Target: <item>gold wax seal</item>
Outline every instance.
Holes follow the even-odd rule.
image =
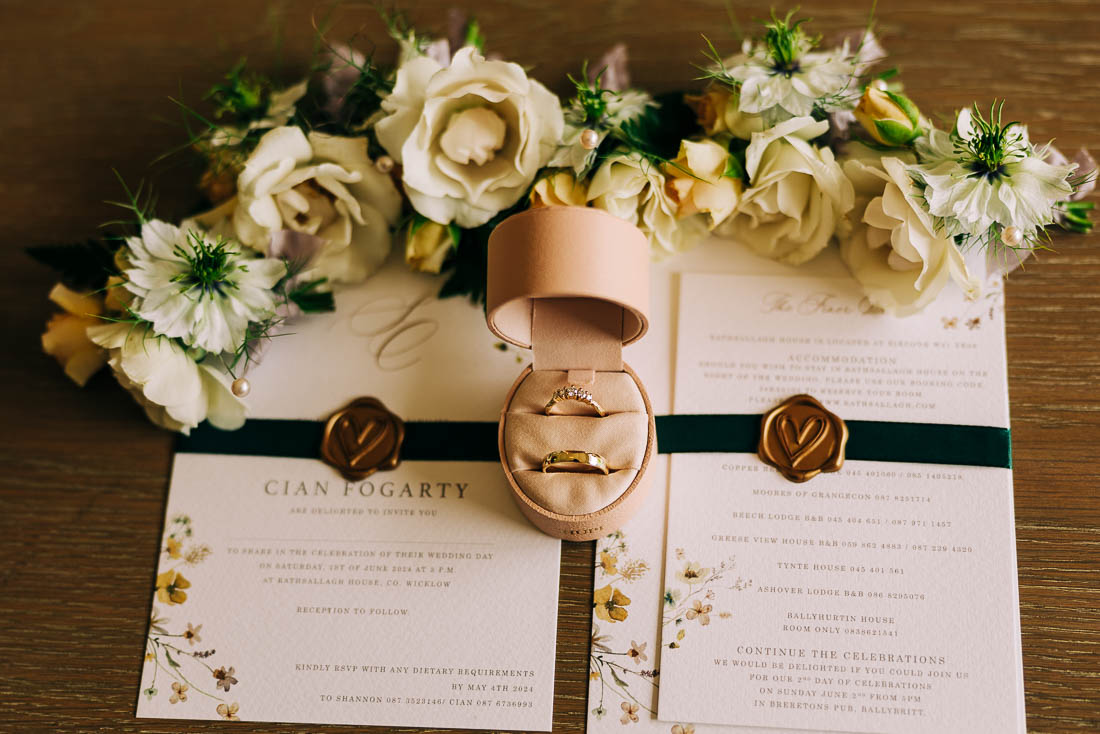
[[[362,396],[331,415],[325,426],[321,446],[321,459],[334,467],[349,481],[361,480],[379,470],[391,470],[399,464],[399,455],[405,434],[404,422],[375,398]]]
[[[828,410],[813,397],[803,394],[791,397],[763,416],[758,452],[761,459],[779,470],[785,477],[794,482],[804,482],[823,472],[836,472],[843,466],[848,430],[843,420]]]

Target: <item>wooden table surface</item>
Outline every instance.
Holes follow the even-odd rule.
[[[6,731],[214,732],[218,723],[136,720],[134,713],[171,453],[171,436],[154,428],[106,374],[80,392],[38,348],[52,275],[22,254],[23,246],[83,238],[117,214],[102,201],[120,196],[112,167],[131,182],[148,177],[161,193],[161,216],[179,215],[194,203],[192,167],[171,163],[150,169],[147,162],[180,142],[179,114],[169,95],[199,104],[202,93],[242,55],[258,70],[303,68],[313,41],[312,19],[326,16],[329,4],[243,1],[32,3],[3,0],[0,10],[0,266],[6,277],[0,296],[6,358],[0,364],[4,398],[0,468],[0,723]],[[1059,236],[1050,251],[1009,278],[1007,320],[1021,611],[1029,730],[1036,732],[1100,731],[1100,477],[1096,450],[1100,437],[1100,236]],[[1087,145],[1100,154],[1096,123],[1100,116],[1100,10],[1092,0],[1056,3],[949,0],[880,1],[877,26],[912,96],[926,113],[945,114],[962,105],[1007,96],[1006,114],[1029,121],[1033,140],[1056,137],[1063,151]],[[568,91],[563,75],[619,40],[630,43],[635,81],[657,92],[689,85],[704,31],[728,51],[735,48],[721,0],[675,2],[471,2],[493,49],[524,64],[557,92]],[[564,544],[554,731],[584,731],[593,546]],[[862,25],[871,3],[804,1],[803,10],[825,34]],[[385,38],[370,6],[350,3],[333,10],[331,38]],[[444,28],[445,2],[410,3],[412,20],[424,27]],[[349,731],[344,727],[240,724],[234,731]],[[741,21],[766,15],[769,8],[734,3]]]

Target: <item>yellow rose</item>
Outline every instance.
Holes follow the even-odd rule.
[[[855,117],[874,140],[881,144],[889,146],[904,146],[913,141],[921,132],[918,109],[908,98],[903,95],[869,86],[854,111]]]
[[[78,293],[58,283],[49,294],[49,298],[64,309],[65,313],[56,314],[49,321],[41,338],[44,352],[56,358],[68,376],[82,387],[107,361],[107,352],[87,338],[87,328],[103,322],[96,317],[103,313],[103,299],[96,295]]]
[[[695,111],[699,123],[708,135],[728,133],[738,138],[749,140],[753,132],[761,132],[765,128],[761,115],[741,112],[739,103],[740,96],[721,86],[712,86],[699,95],[685,95],[684,102]]]
[[[530,203],[532,208],[551,206],[587,206],[587,187],[585,183],[578,181],[571,173],[564,171],[558,171],[537,181],[530,194]]]
[[[678,204],[678,218],[700,213],[708,213],[712,229],[732,214],[740,200],[743,184],[740,178],[726,176],[729,154],[726,148],[711,139],[698,142],[682,140],[679,155],[666,168],[667,181],[666,190]]]
[[[439,273],[448,254],[454,247],[454,242],[448,227],[433,221],[428,220],[418,224],[410,225],[406,232],[406,247],[405,256],[406,262],[413,270],[431,273]]]

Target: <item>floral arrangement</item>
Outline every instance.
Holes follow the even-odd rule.
[[[872,305],[901,316],[919,310],[951,283],[977,298],[983,269],[1007,270],[1048,241],[1052,226],[1088,232],[1095,163],[1084,150],[1070,160],[1050,144],[1033,144],[1024,123],[1003,119],[1004,102],[961,110],[939,127],[903,94],[895,70],[875,71],[886,55],[869,27],[828,46],[799,19],[774,14],[737,52],[726,57],[707,40],[694,92],[656,97],[630,86],[625,47],[619,46],[571,79],[573,94],[561,100],[517,64],[488,54],[478,23],[455,17],[449,37],[431,38],[410,27],[400,14],[384,16],[398,53],[392,64],[344,45],[327,43],[314,74],[283,86],[238,64],[210,93],[211,116],[184,108],[197,127],[184,146],[202,158],[205,170],[197,184],[208,206],[178,224],[156,219],[139,187],[123,204],[135,217],[126,233],[76,245],[34,247],[33,254],[61,271],[62,281],[49,296],[64,310],[48,323],[42,345],[80,385],[106,363],[155,423],[185,433],[204,420],[228,430],[244,423],[247,375],[269,340],[302,314],[333,309],[332,289],[361,283],[381,268],[395,244],[415,271],[446,274],[438,295],[484,300],[487,239],[495,225],[518,210],[546,206],[591,206],[628,220],[647,234],[654,257],[674,256],[716,231],[791,266],[806,262],[834,244]]]

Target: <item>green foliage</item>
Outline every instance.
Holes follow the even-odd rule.
[[[641,115],[624,123],[620,129],[618,139],[627,144],[630,148],[651,160],[665,162],[672,159],[678,154],[681,141],[698,132],[698,123],[695,113],[684,101],[682,93],[669,93],[656,97],[657,105],[645,108]]]
[[[296,305],[305,313],[312,313],[329,312],[335,310],[334,298],[332,292],[318,289],[327,282],[327,278],[320,278],[297,286],[287,293],[288,300]]]
[[[215,105],[215,118],[231,117],[235,123],[243,123],[262,118],[267,110],[271,84],[269,80],[257,74],[245,71],[246,60],[242,59],[225,75],[225,83],[213,85],[203,98],[210,101]]]
[[[52,244],[28,247],[27,252],[31,257],[56,271],[65,285],[77,291],[93,291],[105,288],[108,276],[119,274],[114,262],[114,253],[121,244],[121,240],[110,237],[102,240],[90,239],[83,242],[59,244]]]
[[[1080,233],[1088,233],[1092,231],[1094,224],[1091,218],[1091,212],[1095,206],[1094,202],[1078,201],[1063,201],[1056,204],[1057,219],[1060,226],[1069,231]]]

